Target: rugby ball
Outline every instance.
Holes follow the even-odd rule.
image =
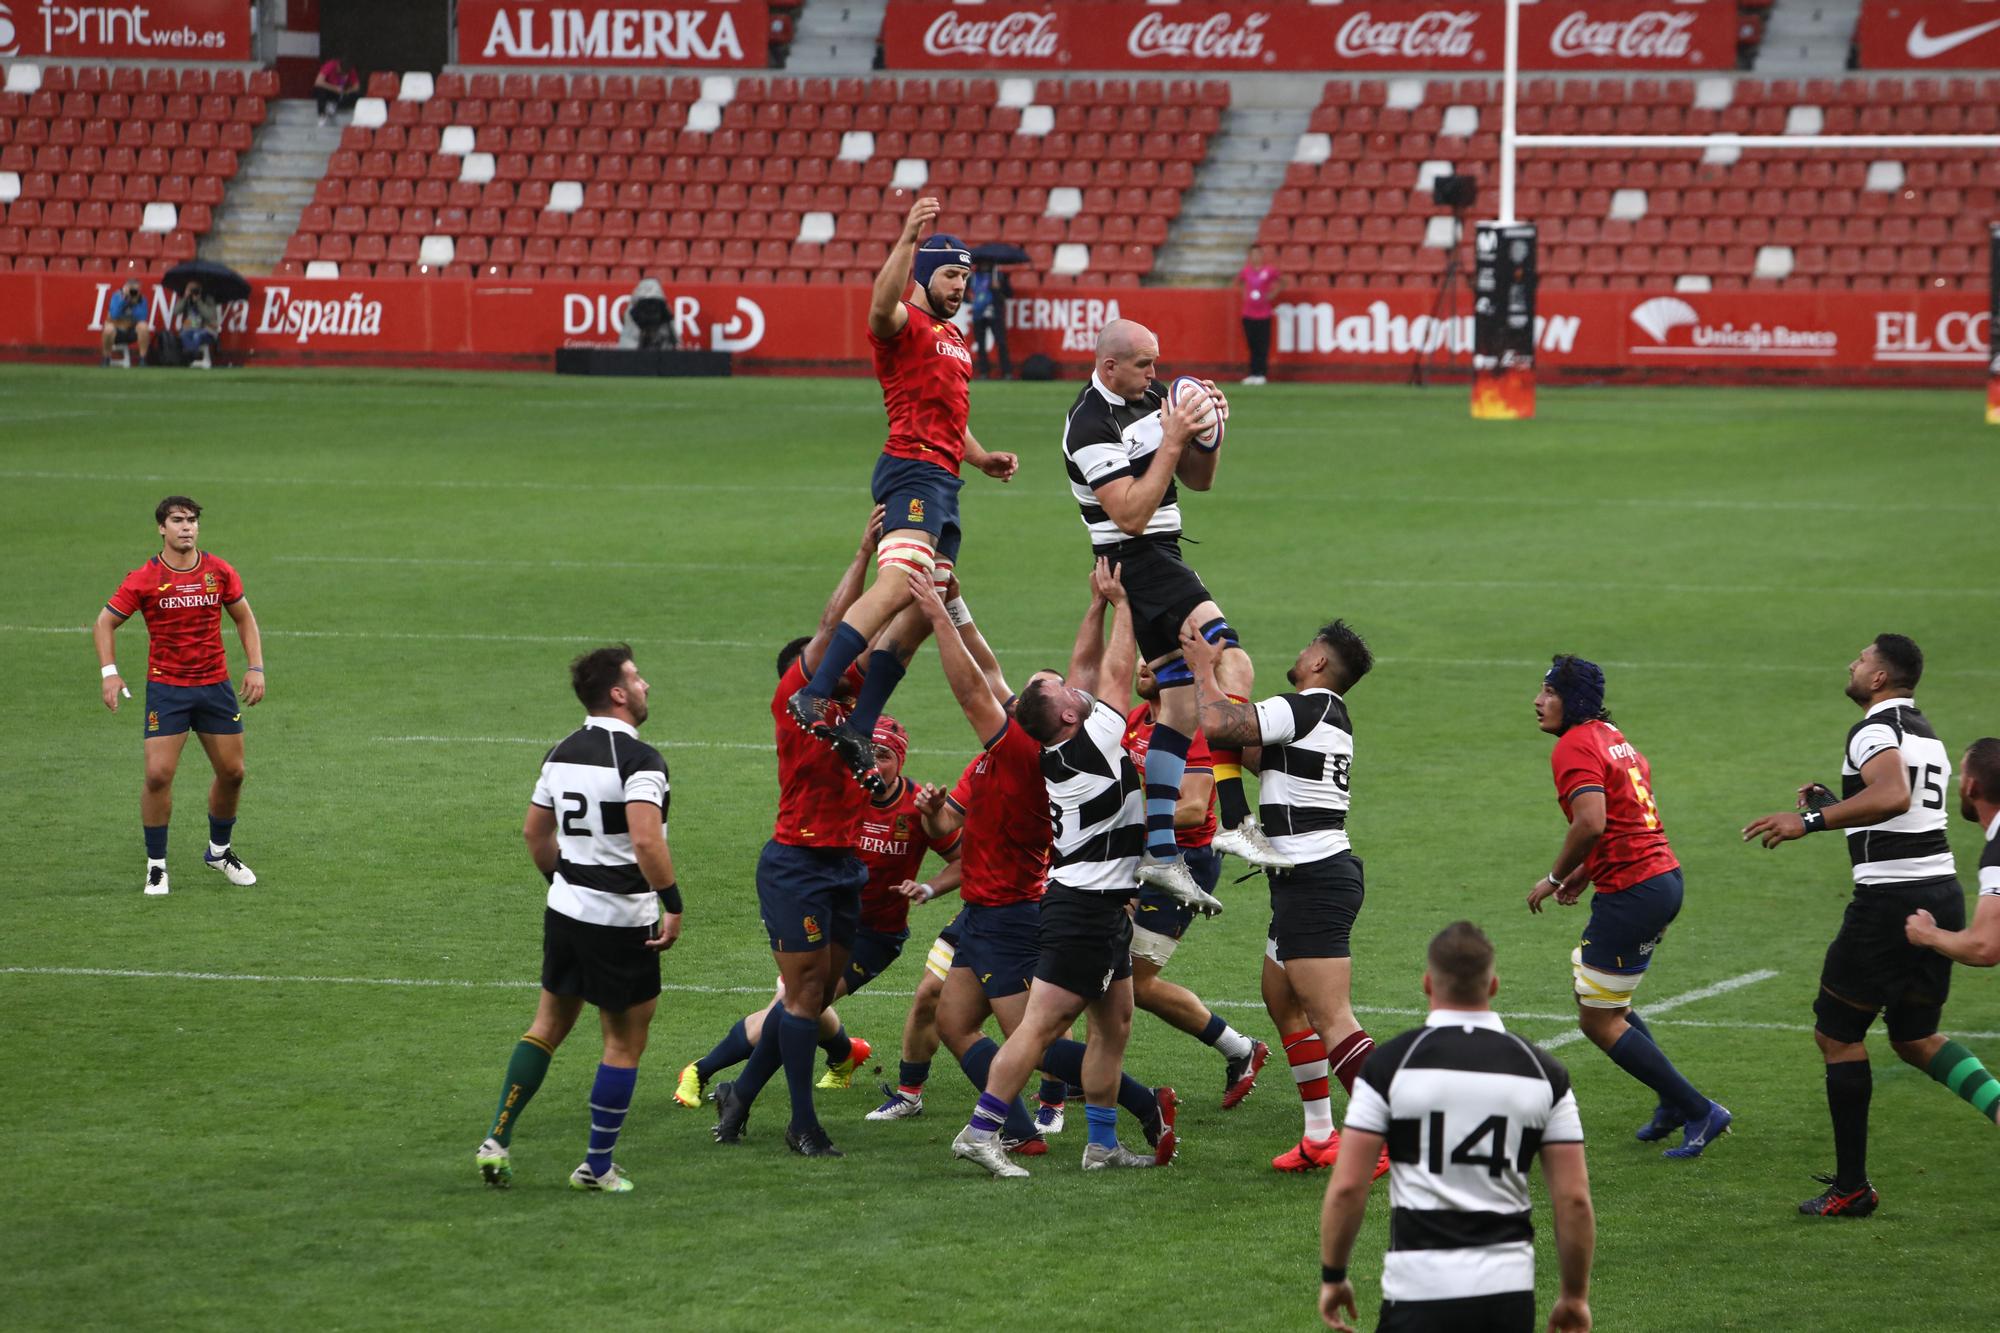
[[[1195,407],[1200,425],[1193,438],[1195,445],[1204,451],[1212,451],[1219,447],[1224,434],[1226,415],[1220,410],[1215,398],[1201,381],[1189,376],[1180,376],[1169,385],[1169,401],[1176,406],[1191,402]]]

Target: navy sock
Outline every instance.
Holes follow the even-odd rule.
[[[1229,1025],[1218,1015],[1211,1013],[1211,1018],[1198,1038],[1205,1044],[1215,1046],[1229,1029]]]
[[[829,1065],[837,1064],[849,1057],[851,1042],[843,1023],[837,1029],[835,1033],[819,1040],[818,1045],[825,1054]]]
[[[1657,1045],[1659,1044],[1650,1027],[1636,1010],[1628,1009],[1626,1013],[1626,1020],[1628,1025],[1638,1030]]]
[[[1061,1107],[1066,1103],[1068,1086],[1064,1080],[1044,1076],[1041,1082],[1038,1095],[1038,1101],[1043,1104],[1055,1107]]]
[[[147,857],[151,860],[164,860],[167,854],[168,826],[163,824],[158,826],[142,826]]]
[[[1146,854],[1157,859],[1175,859],[1179,854],[1174,828],[1174,815],[1184,776],[1190,737],[1162,723],[1155,726],[1145,758]]]
[[[1110,1106],[1087,1105],[1088,1143],[1104,1147],[1116,1147],[1118,1143],[1116,1131],[1117,1107]]]
[[[780,1051],[791,1100],[791,1129],[801,1132],[818,1124],[813,1102],[818,1031],[817,1018],[806,1018],[785,1012],[779,1018]]]
[[[858,630],[843,622],[836,630],[823,655],[822,660],[805,689],[808,694],[822,698],[834,698],[843,676],[866,648],[867,641]]]
[[[905,1090],[920,1090],[925,1084],[929,1076],[930,1068],[930,1060],[919,1062],[901,1061],[899,1065],[899,1087]]]
[[[1679,1072],[1659,1048],[1641,1030],[1629,1029],[1613,1046],[1607,1054],[1623,1069],[1655,1092],[1662,1104],[1678,1109],[1689,1121],[1695,1121],[1708,1114],[1711,1104]]]
[[[745,1021],[739,1018],[726,1035],[707,1055],[695,1062],[698,1075],[705,1084],[721,1071],[744,1061],[752,1055],[754,1048],[747,1036]],[[768,1013],[765,1020],[767,1028],[773,1020]]]
[[[891,695],[905,674],[905,667],[896,652],[886,649],[878,649],[869,655],[866,673],[848,724],[864,735],[871,735]]]
[[[613,1150],[631,1103],[636,1082],[637,1069],[599,1064],[590,1096],[591,1128],[586,1162],[592,1173],[601,1177],[611,1168]]]
[[[1063,1038],[1052,1042],[1042,1062],[1043,1071],[1074,1086],[1081,1085],[1084,1044],[1073,1039]],[[1158,1111],[1157,1099],[1151,1090],[1127,1074],[1122,1074],[1118,1097],[1118,1104],[1144,1122],[1149,1121]]]
[[[753,1100],[782,1065],[780,1034],[782,1008],[774,1005],[773,1011],[768,1013],[759,1038],[736,1084],[739,1094],[747,1101]]]
[[[960,1059],[960,1066],[973,1086],[984,1097],[992,1063],[999,1051],[998,1045],[989,1038],[982,1036],[971,1045]],[[1015,1097],[1002,1130],[1003,1137],[1016,1141],[1034,1137],[1038,1132],[1022,1101]]]
[[[230,846],[236,820],[235,816],[225,819],[209,814],[208,819],[210,832],[209,841],[212,846],[226,848]]]

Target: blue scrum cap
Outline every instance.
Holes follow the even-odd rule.
[[[971,267],[970,251],[957,237],[939,233],[929,238],[919,247],[914,260],[913,277],[918,285],[927,288],[936,271],[947,266]]]

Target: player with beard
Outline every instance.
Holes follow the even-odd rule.
[[[873,760],[872,731],[914,653],[929,633],[927,620],[910,606],[909,574],[931,578],[940,590],[947,586],[961,546],[958,496],[962,462],[1005,482],[1019,467],[1015,454],[986,451],[967,428],[972,357],[951,318],[958,312],[971,269],[970,251],[957,238],[939,233],[919,244],[919,236],[942,212],[938,199],[918,199],[875,282],[868,317],[869,336],[889,423],[889,434],[872,480],[872,497],[885,511],[884,535],[876,555],[878,579],[845,613],[806,683],[785,701],[790,718],[809,734],[832,745],[858,781],[879,797],[884,785]],[[866,681],[844,724],[829,712],[838,682],[867,653]]]

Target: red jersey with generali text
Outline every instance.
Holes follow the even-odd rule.
[[[1580,792],[1601,791],[1605,801],[1605,829],[1583,866],[1597,892],[1615,892],[1679,867],[1668,841],[1654,796],[1647,761],[1613,724],[1595,720],[1569,728],[1558,740],[1552,753],[1552,768],[1560,805],[1566,818],[1572,817],[1572,801]]]
[[[1011,720],[966,769],[948,798],[964,815],[960,898],[971,905],[996,906],[1040,899],[1045,889],[1052,836],[1047,787],[1042,774],[1042,747]]]
[[[1122,746],[1142,771],[1155,724],[1151,704],[1142,702],[1126,715]],[[1196,848],[1210,845],[1218,828],[1214,793],[1211,789],[1205,822],[1198,827],[1176,829],[1176,842],[1183,847]],[[1205,738],[1199,730],[1192,737],[1186,761],[1186,772],[1213,773],[1213,759]]]
[[[221,631],[222,607],[240,601],[245,595],[239,575],[227,562],[208,552],[198,552],[194,566],[186,571],[173,569],[156,556],[127,575],[105,605],[122,620],[142,612],[149,636],[147,680],[175,686],[204,686],[228,681],[229,672]]]
[[[786,711],[786,700],[809,681],[802,654],[780,679],[772,701],[780,794],[780,804],[772,840],[790,846],[851,850],[860,847],[862,819],[870,799],[832,748],[799,729]],[[840,716],[838,704],[830,716]]]
[[[888,935],[907,931],[911,900],[894,891],[897,884],[915,880],[929,850],[946,856],[960,842],[960,833],[941,840],[929,839],[916,804],[917,785],[903,778],[899,790],[886,805],[869,801],[863,816],[858,852],[870,875],[861,897],[861,926]]]
[[[883,450],[889,456],[931,462],[957,475],[964,452],[964,435],[967,428],[972,357],[958,328],[905,301],[907,319],[901,331],[887,340],[869,334],[877,377],[881,384],[890,432]]]

